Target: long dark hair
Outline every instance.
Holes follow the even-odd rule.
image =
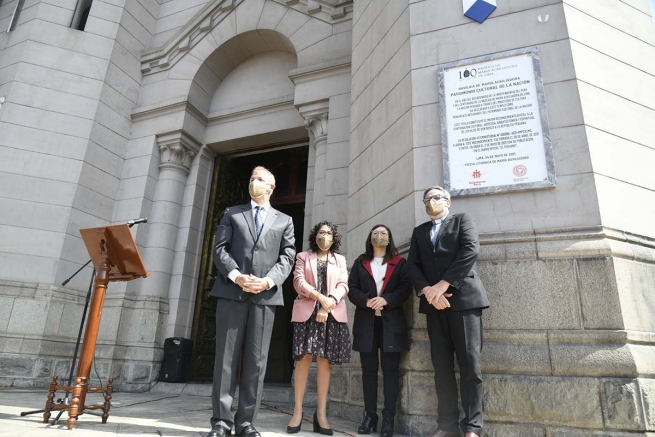
[[[328,252],[335,253],[339,253],[341,240],[341,235],[338,231],[338,226],[329,221],[322,221],[314,226],[310,232],[308,239],[310,251],[317,253],[319,252],[319,248],[316,242],[316,238],[319,231],[322,226],[326,225],[330,228],[333,235],[333,243]]]
[[[383,227],[387,230],[389,237],[389,243],[386,248],[386,252],[383,258],[383,264],[385,264],[389,261],[395,256],[398,256],[399,254],[394,242],[391,230],[387,226],[383,224],[376,224],[370,231],[367,238],[365,243],[366,251],[359,256],[360,261],[372,261],[374,257],[374,249],[371,241],[372,233],[375,229],[379,227]]]

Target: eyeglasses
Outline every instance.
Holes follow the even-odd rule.
[[[317,235],[320,236],[333,236],[333,233],[330,231],[319,231]]]
[[[443,199],[444,200],[448,200],[445,196],[439,195],[436,195],[423,199],[423,203],[427,205],[431,200],[435,200],[438,201]]]

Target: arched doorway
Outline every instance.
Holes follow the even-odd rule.
[[[212,380],[215,349],[215,323],[216,299],[209,295],[218,273],[213,261],[211,248],[215,237],[216,228],[226,207],[249,202],[247,186],[251,171],[255,166],[262,165],[270,169],[275,175],[277,187],[271,201],[273,207],[290,216],[294,222],[297,252],[301,251],[304,238],[303,229],[307,175],[308,148],[306,144],[278,147],[263,151],[217,157],[216,168],[210,200],[203,254],[194,318],[193,340],[194,346],[191,370],[193,380]],[[276,312],[265,382],[270,383],[290,384],[293,368],[291,353],[291,309],[296,295],[290,275],[283,287],[285,306],[276,308]]]

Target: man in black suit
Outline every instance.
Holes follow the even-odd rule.
[[[216,321],[216,354],[212,395],[213,413],[211,421],[212,429],[207,437],[225,437],[231,434],[232,425],[239,437],[261,437],[253,425],[260,404],[276,306],[283,305],[282,285],[290,273],[295,259],[295,242],[293,221],[290,217],[272,208],[269,201],[275,186],[274,174],[262,167],[256,167],[252,173],[249,186],[251,202],[245,205],[227,208],[218,226],[214,249],[214,261],[220,273],[213,286],[211,295],[217,298]],[[243,351],[242,369],[239,387],[239,400],[236,415],[230,411],[235,393],[239,359]]]
[[[480,366],[480,355],[483,341],[482,312],[489,304],[485,289],[479,277],[476,261],[479,250],[478,233],[474,222],[469,214],[449,214],[450,195],[443,187],[433,186],[424,191],[423,201],[430,220],[414,229],[408,260],[410,278],[420,298],[419,312],[425,314],[431,347],[431,356],[435,373],[435,383],[438,400],[438,429],[431,437],[459,437],[462,431],[469,437],[482,435],[483,418],[482,409],[482,376]],[[454,366],[454,356],[456,356],[460,372],[460,389],[464,418],[459,422],[458,397]]]

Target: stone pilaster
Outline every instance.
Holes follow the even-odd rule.
[[[200,144],[183,132],[178,132],[158,136],[158,147],[160,152],[159,179],[156,186],[151,216],[149,222],[149,233],[146,247],[144,251],[144,260],[152,276],[143,282],[138,293],[141,296],[152,296],[167,298],[170,282],[173,258],[179,225],[183,197],[191,162],[200,149]]]
[[[315,162],[309,162],[309,167],[313,169],[312,190],[311,196],[308,196],[307,200],[306,211],[310,210],[312,215],[306,213],[306,223],[309,218],[310,226],[325,218],[324,210],[326,187],[327,144],[328,136],[329,104],[327,100],[322,102],[314,103],[306,107],[300,108],[300,112],[305,120],[305,126],[308,130],[311,139],[310,152],[310,158],[313,157]]]

